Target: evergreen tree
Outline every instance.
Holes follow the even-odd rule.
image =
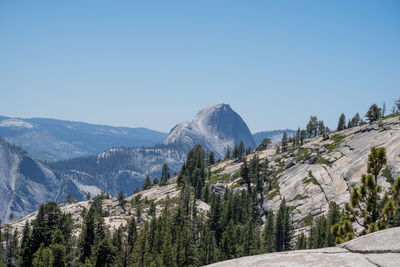
[[[346,119],[344,114],[342,113],[339,118],[338,125],[336,130],[339,131],[344,130],[346,127]]]
[[[360,115],[358,114],[360,113],[356,113],[352,119],[351,120],[351,127],[355,127],[360,125],[361,119]]]
[[[39,248],[35,253],[33,257],[32,265],[35,267],[52,267],[53,265],[54,260],[52,252],[50,248],[44,246],[44,243],[42,243]]]
[[[243,164],[241,167],[240,172],[242,178],[245,183],[246,183],[249,194],[253,193],[252,192],[251,185],[251,178],[249,174],[249,170],[246,159],[244,159]]]
[[[281,142],[282,148],[282,152],[286,152],[287,150],[288,143],[288,139],[286,131],[284,131]]]
[[[265,252],[269,253],[274,252],[275,246],[275,238],[274,231],[275,233],[274,226],[274,215],[272,211],[268,211],[268,215],[267,216],[263,234],[264,240],[264,244]]]
[[[83,221],[81,234],[80,234],[78,246],[80,250],[80,259],[81,263],[85,263],[86,260],[91,258],[90,257],[92,252],[92,247],[94,243],[95,237],[95,230],[94,217],[95,213],[94,211],[93,204],[90,208]]]
[[[311,116],[309,121],[306,127],[306,130],[310,138],[312,135],[317,136],[318,130],[318,120],[317,116]]]
[[[307,239],[304,233],[302,231],[298,236],[296,242],[296,249],[299,250],[307,249]]]
[[[137,232],[135,219],[133,217],[131,218],[130,218],[127,224],[127,237],[128,249],[129,253],[132,253],[134,245],[137,239]]]
[[[235,145],[233,150],[232,152],[232,156],[234,159],[238,159],[240,158],[239,147],[236,145]]]
[[[160,181],[160,185],[166,185],[169,178],[170,178],[170,174],[168,165],[165,163],[164,162],[162,169],[162,171]]]
[[[66,249],[64,245],[64,237],[61,231],[62,230],[56,230],[53,237],[52,244],[50,247],[54,258],[53,266],[62,267],[66,266]]]
[[[300,146],[301,138],[301,130],[299,126],[297,132],[296,130],[295,141],[295,146]]]
[[[31,241],[31,231],[30,226],[28,221],[27,220],[23,229],[21,242],[20,249],[20,260],[19,262],[21,266],[27,266],[27,267],[31,266],[32,258],[33,253],[30,247]]]
[[[395,107],[397,108],[397,112],[400,112],[400,98],[394,101],[395,103]]]
[[[40,206],[36,219],[32,221],[32,226],[31,245],[31,252],[35,253],[38,248],[40,247],[41,243],[44,243],[44,246],[47,247],[51,244],[53,234],[56,230],[61,228],[63,223],[62,218],[61,210],[55,202],[51,202]]]
[[[152,187],[152,183],[150,178],[149,175],[147,175],[145,181],[142,186],[142,189],[145,190],[150,189]]]
[[[304,142],[304,139],[305,141],[307,134],[306,136],[306,131],[304,130],[301,131],[300,140],[300,146],[302,146]]]
[[[264,138],[261,143],[256,149],[256,151],[261,151],[266,149],[270,146],[271,142],[271,139],[269,138]]]
[[[381,108],[382,112],[381,117],[384,117],[386,112],[386,104],[387,103],[383,102],[382,109]]]
[[[365,116],[368,119],[369,123],[376,121],[382,117],[382,112],[381,108],[379,108],[376,104],[372,104],[374,105],[371,105],[368,111]]]
[[[230,149],[231,148],[227,147],[225,155],[224,160],[228,160],[231,159],[231,154]]]
[[[153,180],[153,185],[157,185],[159,182],[158,178],[156,176]]]
[[[97,267],[104,267],[113,266],[116,254],[116,250],[114,246],[111,243],[110,239],[106,236],[99,244],[97,249],[95,265]]]
[[[210,152],[208,156],[208,163],[209,165],[213,165],[215,162],[215,156],[214,152]]]
[[[134,194],[136,194],[140,192],[139,188],[137,185],[134,191]]]
[[[291,247],[290,243],[292,238],[292,225],[290,217],[290,211],[288,207],[286,205],[285,200],[284,198],[281,202],[279,209],[276,216],[274,231],[275,229],[275,249],[277,252],[290,250],[292,248]]]
[[[126,203],[125,196],[122,190],[121,190],[118,195],[117,201],[118,199],[118,205],[123,208],[124,208],[124,207]]]
[[[367,174],[363,174],[361,180],[362,184],[358,187],[354,187],[350,196],[350,203],[346,202],[345,205],[345,213],[342,217],[340,222],[336,224],[332,227],[332,232],[336,237],[336,243],[340,243],[353,238],[354,234],[361,234],[361,235],[379,230],[386,229],[388,226],[388,219],[395,213],[396,203],[399,197],[400,183],[400,178],[398,183],[389,190],[391,194],[385,193],[383,200],[380,195],[382,189],[377,180],[380,173],[387,161],[385,148],[377,148],[373,147],[368,157],[367,170]],[[357,223],[361,229],[360,233],[355,233],[355,229],[352,227],[351,222]]]
[[[240,141],[238,148],[238,158],[241,159],[242,159],[242,158],[245,154],[245,147],[243,141]]]

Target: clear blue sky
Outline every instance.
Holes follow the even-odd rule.
[[[341,111],[351,117],[357,110],[364,115],[370,104],[386,102],[389,111],[394,99],[400,97],[400,1],[231,1],[2,1],[0,3],[0,115],[19,117],[47,117],[123,126],[140,126],[167,132],[177,123],[191,120],[198,110],[211,104],[227,103],[243,117],[252,132],[271,129],[294,128],[305,125],[310,115],[315,114],[334,129]]]

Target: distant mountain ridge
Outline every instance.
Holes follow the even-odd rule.
[[[207,150],[215,152],[218,157],[223,157],[227,148],[231,148],[243,141],[246,147],[255,147],[255,142],[251,133],[248,127],[241,117],[228,104],[220,104],[206,107],[199,111],[191,122],[180,123],[173,128],[164,142],[165,145],[172,145],[179,146],[186,151],[195,145],[200,143]]]
[[[138,134],[129,140],[129,133],[133,132],[151,135],[140,140],[150,142],[160,139],[164,134],[145,129],[140,130],[127,128],[93,125],[76,122],[70,122],[47,119],[13,119],[0,117],[0,133],[15,143],[22,143],[35,155],[47,151],[48,155],[63,157],[76,153],[79,157],[58,161],[43,163],[21,148],[2,139],[0,143],[0,196],[0,218],[4,220],[12,211],[16,218],[37,209],[40,204],[50,201],[64,202],[69,193],[75,199],[81,201],[85,199],[87,194],[96,195],[103,191],[116,196],[121,189],[126,195],[132,194],[137,186],[141,187],[147,174],[152,178],[160,176],[163,163],[167,163],[172,174],[180,169],[186,158],[187,152],[197,144],[201,144],[205,149],[215,152],[218,156],[223,157],[226,147],[232,148],[242,140],[247,147],[255,147],[254,139],[243,119],[226,104],[220,104],[207,107],[198,112],[192,122],[179,124],[173,128],[164,143],[145,148],[122,147],[105,149],[95,155],[87,155],[83,153],[93,152],[101,148],[122,140],[137,141]],[[108,140],[116,137],[122,137],[113,143]],[[128,142],[119,146],[129,146]],[[99,141],[100,145],[96,146]]]
[[[268,138],[272,140],[270,141],[274,144],[281,142],[282,137],[284,132],[286,131],[288,137],[294,136],[296,133],[296,131],[295,130],[287,129],[286,130],[275,130],[258,132],[254,134],[253,135],[256,145],[257,146],[261,143],[264,138]]]
[[[3,222],[8,220],[11,213],[18,218],[37,209],[39,205],[51,201],[64,202],[68,194],[78,201],[85,200],[88,193],[94,196],[102,192],[106,192],[116,196],[121,190],[127,195],[131,195],[136,187],[140,188],[144,181],[146,175],[160,177],[161,170],[164,163],[168,163],[171,173],[178,171],[183,164],[186,154],[173,149],[166,148],[120,148],[110,149],[97,155],[89,156],[44,164],[37,160],[20,147],[10,144],[0,137],[0,218]]]
[[[110,126],[52,119],[38,118],[23,119],[0,116],[0,134],[7,142],[16,144],[29,151],[38,159],[49,161],[68,159],[92,154],[96,154],[113,147],[148,147],[162,143],[168,134],[144,128],[114,127]]]

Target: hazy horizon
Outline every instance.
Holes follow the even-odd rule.
[[[332,129],[336,128],[338,117],[343,111],[348,119],[358,111],[363,117],[371,104],[376,103],[380,106],[386,101],[386,113],[390,112],[394,100],[400,96],[400,1],[273,2],[269,1],[253,2],[219,1],[184,2],[172,1],[139,2],[75,1],[62,2],[46,1],[0,1],[0,63],[1,83],[0,114],[9,117],[40,117],[126,127],[143,127],[167,133],[178,123],[192,120],[196,113],[203,107],[224,102],[229,104],[246,122],[252,133],[269,130],[304,127],[311,115],[316,115]]]

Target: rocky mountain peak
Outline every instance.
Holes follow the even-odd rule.
[[[195,145],[200,144],[210,151],[214,151],[218,156],[222,157],[224,154],[227,147],[232,147],[242,140],[247,148],[249,146],[254,147],[255,143],[252,135],[246,124],[240,116],[227,104],[218,104],[216,105],[208,106],[199,111],[191,122],[180,123],[173,128],[164,142],[167,145],[177,145],[189,149]]]

